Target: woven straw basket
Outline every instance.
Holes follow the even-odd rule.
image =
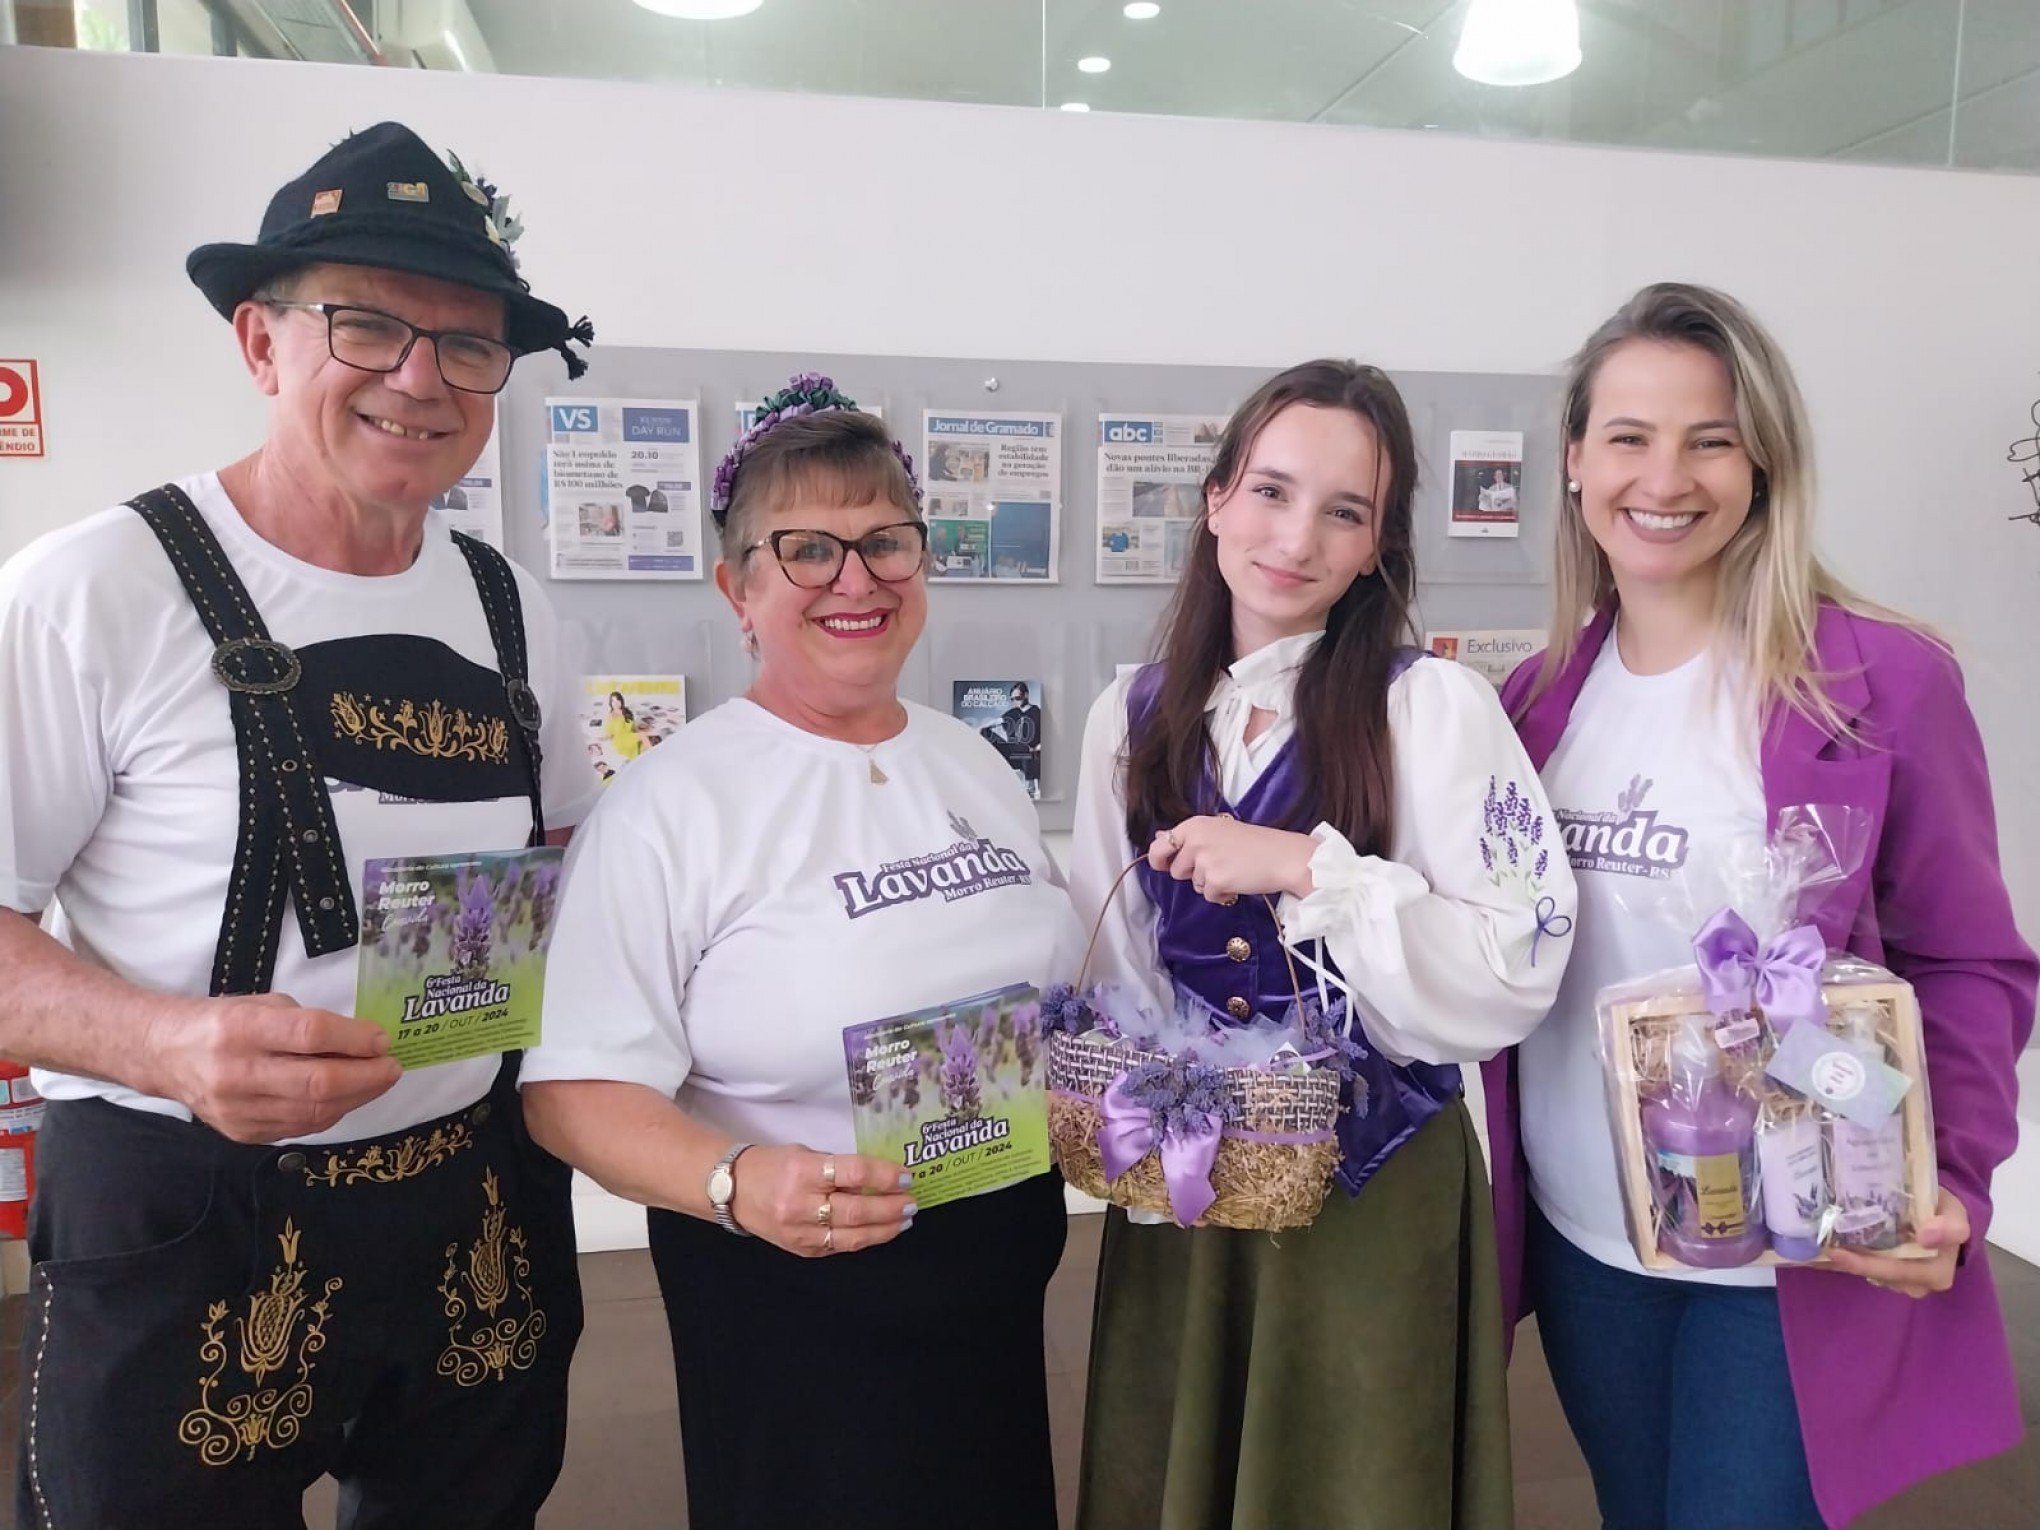
[[[1217,1198],[1192,1225],[1273,1231],[1308,1225],[1320,1211],[1341,1153],[1333,1133],[1340,1105],[1341,1079],[1336,1070],[1324,1066],[1280,1073],[1239,1065],[1221,1070],[1230,1107],[1210,1178]],[[1072,1035],[1058,1031],[1052,1035],[1048,1063],[1050,1138],[1055,1161],[1068,1182],[1091,1195],[1128,1209],[1173,1215],[1158,1145],[1115,1180],[1106,1180],[1098,1140],[1102,1119],[1099,1100],[1121,1072],[1162,1055],[1093,1034]],[[1137,862],[1121,873],[1105,903],[1109,904]],[[1076,985],[1081,991],[1092,952],[1088,948]],[[1105,913],[1102,907],[1090,937],[1093,949]],[[1293,961],[1289,971],[1301,1006],[1301,991]],[[1261,1136],[1304,1140],[1262,1141]]]

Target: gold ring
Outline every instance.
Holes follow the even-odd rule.
[[[815,1215],[816,1224],[825,1228],[831,1227],[832,1221],[832,1207],[830,1198],[825,1196],[817,1208]]]
[[[1235,893],[1230,893],[1217,900],[1220,906],[1229,907],[1236,905],[1239,900],[1239,895]]]
[[[821,1172],[825,1185],[833,1189],[837,1183],[836,1162],[833,1155],[826,1155],[823,1159]]]

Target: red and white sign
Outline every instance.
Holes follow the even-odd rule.
[[[32,360],[0,360],[0,456],[42,457],[44,448],[37,363]]]

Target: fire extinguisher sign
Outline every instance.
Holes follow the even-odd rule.
[[[25,1067],[0,1059],[0,1237],[26,1237],[28,1207],[34,1192],[36,1135],[45,1107]]]
[[[0,359],[0,457],[41,457],[45,454],[37,362],[33,360]]]

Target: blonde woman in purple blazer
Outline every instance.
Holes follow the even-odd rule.
[[[1985,756],[1954,659],[1931,635],[1850,593],[1813,557],[1811,441],[1794,378],[1771,338],[1735,300],[1701,287],[1645,287],[1587,341],[1571,368],[1552,643],[1512,677],[1504,696],[1566,837],[1580,891],[1571,962],[1551,1017],[1527,1041],[1486,1065],[1504,1300],[1510,1322],[1534,1307],[1560,1399],[1590,1466],[1607,1526],[1840,1526],[1921,1478],[2014,1446],[2022,1423],[2004,1328],[1984,1252],[1993,1171],[2017,1143],[2015,1060],[2033,1030],[2036,959],[2016,930],[2000,869]],[[1838,1251],[1833,1269],[1767,1268],[1644,1274],[1624,1236],[1594,1044],[1593,995],[1604,982],[1690,960],[1677,934],[1624,911],[1625,892],[1678,867],[1696,842],[1769,828],[1781,808],[1798,803],[1853,804],[1872,822],[1871,853],[1817,917],[1829,945],[1886,965],[1914,985],[1922,1008],[1941,1183],[1940,1203],[1919,1227],[1931,1260]]]

